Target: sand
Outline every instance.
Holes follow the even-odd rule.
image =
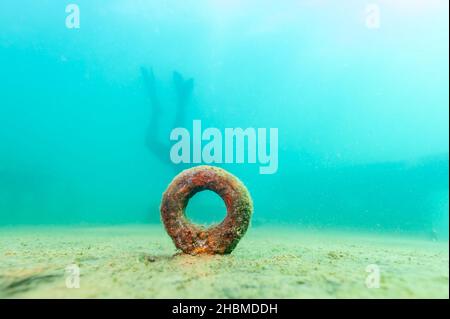
[[[190,256],[176,253],[174,246],[160,225],[144,226],[81,227],[0,227],[0,298],[7,298],[449,298],[449,242],[435,242],[428,240],[382,234],[364,234],[345,231],[308,230],[291,227],[252,227],[230,256]],[[64,271],[69,264],[77,264],[81,271],[80,288],[66,288],[66,281],[68,274]],[[366,279],[369,274],[365,268],[372,263],[380,268],[380,288],[367,288]]]

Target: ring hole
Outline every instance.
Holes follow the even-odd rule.
[[[205,190],[196,194],[190,199],[185,211],[186,216],[192,223],[199,224],[209,226],[220,223],[226,216],[226,208],[225,204],[220,196],[214,192],[209,190]]]

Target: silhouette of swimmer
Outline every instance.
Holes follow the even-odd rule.
[[[170,144],[159,139],[160,123],[162,116],[162,109],[157,95],[155,81],[155,77],[152,69],[147,70],[145,67],[141,67],[140,70],[146,87],[148,92],[151,106],[151,113],[150,122],[147,130],[145,143],[148,149],[154,154],[163,162],[172,165],[169,154],[170,150]],[[185,80],[179,72],[175,71],[173,73],[173,80],[176,92],[176,110],[173,127],[183,127],[186,120],[186,109],[192,93],[194,85],[194,80],[192,79]]]
[[[179,73],[175,71],[173,74],[173,79],[176,91],[177,97],[177,111],[175,120],[174,127],[181,127],[185,125],[186,113],[186,107],[190,99],[194,84],[194,80],[192,79],[184,80],[183,76]]]

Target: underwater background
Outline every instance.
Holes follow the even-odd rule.
[[[336,228],[409,233],[434,239],[448,238],[449,180],[449,57],[448,1],[403,0],[393,1],[245,1],[231,0],[199,1],[75,0],[80,10],[80,29],[66,28],[66,1],[0,1],[0,225],[52,225],[160,223],[159,206],[162,194],[176,173],[187,167],[168,163],[169,149],[155,147],[154,140],[170,146],[169,135],[181,103],[186,110],[180,122],[191,131],[193,119],[201,119],[203,128],[279,128],[278,171],[271,175],[260,175],[258,164],[226,164],[220,165],[240,178],[250,190],[255,206],[253,225],[284,223],[301,227]],[[221,220],[226,211],[219,197],[208,191],[195,196],[187,209],[192,220],[208,223]],[[177,75],[191,84],[189,96],[180,94],[176,81]],[[376,27],[368,20],[372,14],[366,8],[377,8],[379,16]]]

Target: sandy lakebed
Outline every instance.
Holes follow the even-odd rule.
[[[0,298],[449,298],[449,250],[448,241],[435,242],[427,239],[415,239],[405,236],[305,229],[297,229],[290,226],[268,227],[264,226],[251,228],[232,254],[224,256],[193,256],[177,254],[174,246],[161,225],[133,225],[129,226],[73,226],[0,227]],[[380,288],[368,288],[366,284],[370,269],[369,264],[378,266],[380,277]],[[68,273],[67,267],[74,264],[80,268],[80,288],[67,288],[67,282],[73,274]]]

